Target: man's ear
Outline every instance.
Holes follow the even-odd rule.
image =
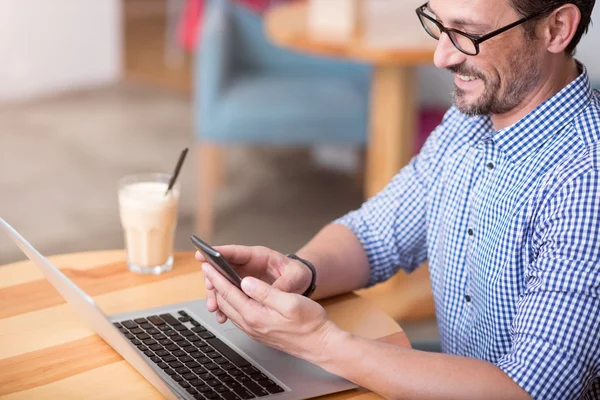
[[[564,52],[575,36],[581,20],[581,13],[578,7],[573,4],[567,4],[554,10],[550,16],[546,18],[546,23],[544,24],[543,33],[539,36],[546,41],[548,51],[558,54]]]

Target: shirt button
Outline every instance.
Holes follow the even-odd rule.
[[[494,163],[493,162],[489,162],[487,165],[487,167],[489,170],[493,170],[495,167]]]
[[[474,233],[473,229],[469,228],[467,232],[469,236],[473,236],[474,234]]]
[[[471,297],[469,295],[465,295],[465,301],[469,303],[470,301],[471,303]]]

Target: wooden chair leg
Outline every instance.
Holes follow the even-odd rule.
[[[215,207],[215,200],[219,189],[223,181],[223,170],[222,149],[212,144],[201,143],[196,146],[196,167],[197,187],[196,202],[195,231],[203,240],[212,241],[214,234],[215,216],[216,212]]]

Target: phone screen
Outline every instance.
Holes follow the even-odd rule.
[[[242,279],[239,275],[221,254],[212,247],[194,235],[192,235],[191,240],[194,245],[204,256],[209,264],[212,266],[233,284],[239,288],[241,288],[241,283]]]

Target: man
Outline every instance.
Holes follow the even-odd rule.
[[[432,0],[417,12],[428,34],[439,40],[434,64],[455,73],[454,105],[420,152],[383,190],[359,209],[327,226],[298,253],[299,261],[269,249],[228,246],[218,248],[245,276],[241,292],[203,262],[208,291],[207,305],[221,323],[228,318],[255,339],[309,361],[388,398],[525,399],[600,399],[600,93],[592,92],[585,67],[573,59],[574,49],[588,27],[595,0]],[[319,305],[303,295],[316,275],[316,290],[311,299],[319,299],[385,281],[400,269],[410,272],[428,258],[444,354],[426,353],[356,337],[333,324]]]

